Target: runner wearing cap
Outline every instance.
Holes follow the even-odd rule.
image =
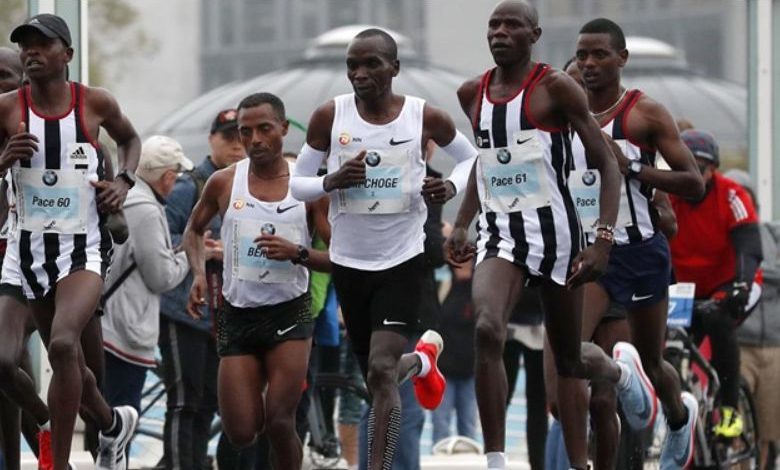
[[[19,264],[25,296],[29,299],[38,328],[47,346],[53,374],[49,390],[49,404],[51,408],[51,447],[54,470],[67,469],[76,416],[80,407],[94,420],[101,431],[98,469],[126,468],[124,449],[136,425],[137,413],[130,407],[109,408],[101,395],[94,376],[86,366],[80,340],[81,334],[97,307],[111,256],[112,240],[104,224],[105,214],[120,211],[128,190],[135,184],[134,172],[139,158],[140,141],[134,129],[111,94],[102,89],[88,87],[67,80],[67,67],[73,56],[70,32],[63,18],[47,13],[30,18],[11,32],[11,41],[19,44],[21,61],[30,84],[17,91],[0,96],[0,140],[7,142],[0,158],[0,171],[12,170],[18,217]],[[104,162],[96,140],[101,126],[117,142],[120,170],[115,181],[106,181]]]

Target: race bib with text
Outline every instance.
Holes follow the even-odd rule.
[[[338,191],[339,212],[343,213],[364,214],[388,214],[409,212],[411,199],[409,178],[410,168],[410,158],[408,152],[404,151],[391,152],[371,150],[367,152],[365,159],[366,167],[366,178],[365,183]],[[339,159],[341,164],[354,157],[342,154]]]
[[[66,234],[85,234],[87,230],[87,209],[89,205],[88,196],[90,189],[86,170],[63,170],[14,168],[14,178],[17,189],[17,202],[18,226],[23,230],[34,232]]]
[[[302,239],[300,229],[292,225],[257,221],[249,219],[236,219],[233,226],[233,238],[232,257],[233,275],[242,280],[263,283],[282,283],[294,281],[296,276],[296,267],[292,262],[268,259],[263,249],[253,241],[262,234],[276,235],[296,244],[300,243]]]

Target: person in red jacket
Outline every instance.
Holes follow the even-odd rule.
[[[719,310],[716,315],[694,316],[692,326],[695,335],[709,334],[713,347],[712,363],[721,380],[721,420],[714,429],[717,435],[727,438],[738,437],[742,431],[742,420],[736,410],[739,388],[739,351],[734,326],[744,318],[753,280],[762,258],[758,218],[751,198],[739,184],[725,177],[718,171],[719,161],[718,146],[712,134],[692,128],[681,133],[681,137],[696,158],[706,186],[705,196],[699,200],[691,200],[671,195],[671,202],[678,221],[678,234],[671,242],[672,262],[678,282],[692,282],[696,284],[696,299],[719,298]]]

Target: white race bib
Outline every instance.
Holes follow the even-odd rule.
[[[296,275],[296,266],[290,261],[271,260],[267,258],[264,251],[253,240],[265,233],[279,236],[295,244],[301,243],[302,239],[300,229],[290,224],[266,223],[249,219],[236,219],[233,225],[233,236],[232,257],[233,275],[242,280],[263,283],[281,283],[294,282]]]
[[[365,156],[366,170],[366,184],[338,190],[338,207],[340,213],[367,214],[389,214],[409,212],[411,199],[410,188],[410,157],[408,151],[379,151],[369,150]],[[355,156],[341,154],[339,158],[342,165]]]
[[[509,213],[546,207],[552,204],[544,160],[544,155],[535,130],[517,131],[508,147],[481,150],[479,156],[485,192],[483,203],[487,212]]]
[[[89,193],[91,189],[87,177],[87,170],[56,170],[21,168],[16,167],[13,171],[15,184],[17,188],[17,202],[18,226],[23,230],[42,233],[75,234],[87,234],[87,211],[89,204]]]
[[[600,173],[597,169],[571,170],[568,182],[571,195],[576,207],[584,230],[589,233],[594,229],[599,220],[600,208],[600,188],[601,182]],[[621,177],[621,190],[616,227],[625,227],[632,224],[625,183]]]

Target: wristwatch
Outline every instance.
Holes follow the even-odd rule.
[[[642,163],[636,160],[632,161],[631,161],[628,167],[628,172],[629,176],[634,176],[638,175],[641,171],[643,167]]]
[[[298,245],[297,250],[297,258],[291,261],[295,264],[300,264],[308,261],[309,259],[309,250],[305,247],[301,245]]]
[[[116,175],[116,178],[120,178],[124,179],[130,189],[131,189],[135,186],[136,182],[136,178],[134,174],[127,171],[127,169],[124,169]]]

